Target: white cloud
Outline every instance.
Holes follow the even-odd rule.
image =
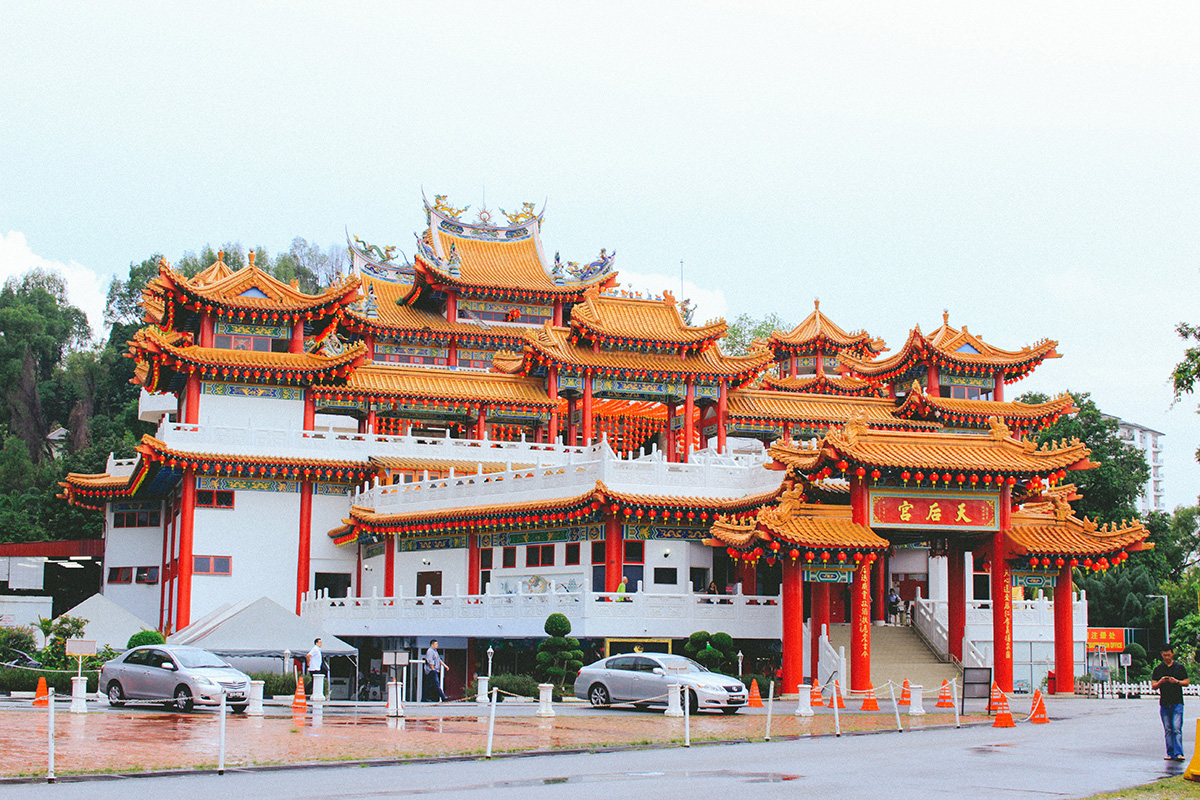
[[[625,270],[618,270],[619,289],[636,293],[640,292],[643,296],[661,296],[665,290],[671,292],[679,303],[689,298],[696,307],[692,322],[698,325],[710,320],[725,317],[728,307],[723,291],[701,288],[691,281],[683,280],[681,296],[679,278],[656,274],[645,274],[632,272]]]
[[[103,316],[109,277],[100,275],[82,264],[73,260],[68,263],[50,260],[34,253],[29,246],[23,233],[18,231],[9,231],[7,235],[0,236],[0,282],[37,268],[58,272],[66,282],[69,301],[85,312],[91,326],[95,338],[101,338],[103,334]]]

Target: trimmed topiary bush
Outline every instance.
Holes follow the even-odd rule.
[[[711,634],[705,631],[697,631],[689,636],[688,640],[684,647],[684,653],[710,670],[727,674],[731,672],[736,661],[736,648],[732,639],[727,633],[719,632]]]
[[[131,649],[136,647],[145,645],[164,644],[166,641],[165,637],[157,631],[149,630],[141,630],[130,637],[127,643],[127,649]]]
[[[550,636],[539,644],[537,656],[538,672],[561,690],[565,683],[569,680],[573,681],[576,674],[583,665],[583,654],[578,640],[567,635],[571,632],[571,624],[568,618],[559,612],[549,615],[544,625],[544,630]]]

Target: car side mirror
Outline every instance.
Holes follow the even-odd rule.
[[[174,671],[176,668],[172,662],[168,661],[164,661],[159,664],[162,669]]]
[[[665,675],[665,670],[661,667],[654,667],[652,670],[653,674],[660,675]]]

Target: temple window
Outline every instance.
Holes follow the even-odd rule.
[[[217,508],[234,508],[234,492],[229,490],[198,490],[196,493],[196,507]]]
[[[231,575],[231,557],[227,556],[195,556],[193,559],[193,573],[197,575]]]
[[[214,347],[218,349],[264,352],[285,353],[289,352],[289,340],[267,336],[218,334],[214,336]]]
[[[644,563],[644,542],[638,541],[626,541],[624,544],[624,562],[627,564],[640,564]]]
[[[134,510],[118,511],[113,514],[113,528],[138,527],[156,527],[160,525],[161,514],[157,508],[153,510]]]
[[[113,567],[109,569],[107,582],[111,584],[114,583],[131,583],[133,576],[133,567]]]
[[[526,549],[526,567],[539,567],[554,566],[555,561],[554,544],[547,544],[545,545],[529,545]]]
[[[580,543],[568,543],[565,547],[565,552],[564,565],[580,565]]]
[[[502,554],[502,568],[516,568],[516,547],[504,547]]]

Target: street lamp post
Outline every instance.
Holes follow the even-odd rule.
[[[738,672],[739,676],[743,674],[743,652],[739,650],[737,654],[738,668]]]
[[[488,664],[488,674],[489,680],[492,676],[492,666],[494,654],[494,649],[490,644],[487,650]]]
[[[1153,598],[1162,599],[1164,602],[1164,639],[1163,646],[1170,644],[1169,617],[1169,600],[1167,595],[1147,595],[1148,598]]]

